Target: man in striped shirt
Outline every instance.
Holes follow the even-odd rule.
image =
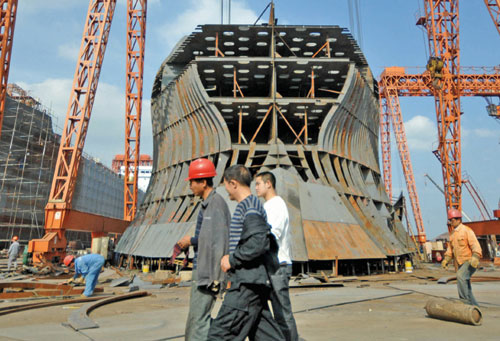
[[[248,169],[242,165],[235,165],[226,169],[224,173],[224,184],[230,199],[239,202],[232,217],[230,227],[229,254],[222,257],[221,262],[222,270],[229,273],[230,286],[217,316],[210,328],[208,340],[243,340],[248,336],[250,340],[258,339],[273,340],[284,340],[283,336],[269,309],[268,302],[270,295],[270,288],[269,271],[275,271],[279,266],[277,258],[277,246],[268,224],[265,210],[257,197],[251,194],[250,186],[252,178]]]

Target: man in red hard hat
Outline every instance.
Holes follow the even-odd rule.
[[[12,243],[9,248],[8,253],[8,271],[10,271],[12,264],[15,271],[17,268],[17,258],[19,253],[20,247],[18,240],[18,236],[13,236],[12,241]]]
[[[228,251],[229,241],[230,211],[223,197],[215,191],[213,182],[216,172],[214,164],[206,158],[202,158],[193,161],[190,165],[187,179],[190,183],[190,188],[193,194],[203,200],[199,208],[194,236],[190,235],[184,236],[177,244],[183,249],[193,246],[194,250],[192,278],[193,278],[190,297],[190,304],[185,333],[186,340],[206,340],[211,322],[211,314],[218,293],[225,288],[226,277],[221,268],[220,260]]]
[[[482,251],[479,243],[473,231],[467,226],[462,224],[462,215],[460,211],[456,209],[450,209],[448,212],[448,223],[453,229],[450,235],[450,241],[447,249],[445,253],[445,258],[442,262],[443,268],[446,268],[452,257],[458,266],[457,277],[458,294],[461,300],[469,304],[479,306],[472,293],[470,278],[479,266],[479,261],[482,256]]]

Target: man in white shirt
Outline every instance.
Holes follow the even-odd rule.
[[[266,212],[268,222],[271,226],[271,231],[275,237],[279,247],[278,256],[280,267],[278,273],[280,281],[272,280],[273,288],[271,296],[271,300],[274,316],[287,340],[298,341],[298,334],[294,317],[292,312],[289,294],[289,288],[288,284],[292,273],[291,246],[291,241],[288,210],[286,204],[282,198],[275,193],[276,177],[270,172],[261,172],[256,177],[256,192],[258,196],[265,199],[264,208]]]

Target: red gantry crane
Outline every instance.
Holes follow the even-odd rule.
[[[117,0],[90,0],[76,69],[64,128],[61,139],[49,200],[45,210],[45,236],[41,239],[30,240],[29,251],[33,253],[33,262],[40,262],[44,260],[53,261],[59,260],[64,256],[67,242],[65,235],[67,229],[73,230],[90,231],[93,238],[102,236],[108,233],[122,233],[134,216],[137,203],[137,174],[139,155],[139,143],[142,91],[146,12],[147,0],[127,0],[127,55],[126,116],[125,143],[126,155],[124,188],[125,204],[123,220],[73,210],[71,205],[79,167],[106,48],[110,29]],[[133,172],[133,177],[129,176]]]
[[[434,96],[438,128],[438,149],[436,153],[442,164],[446,205],[446,209],[453,208],[461,209],[461,188],[462,182],[461,173],[460,96],[500,96],[500,74],[498,68],[472,68],[473,71],[483,70],[482,74],[475,73],[461,74],[459,56],[459,23],[458,0],[425,0],[425,16],[419,18],[417,25],[422,25],[426,28],[431,54],[427,67],[427,71],[422,74],[406,74],[404,67],[391,67],[384,70],[379,81],[381,113],[380,119],[383,174],[387,193],[391,198],[392,192],[390,142],[390,120],[393,124],[417,227],[419,243],[425,242],[425,236],[406,139],[399,100],[399,96]],[[490,14],[494,6],[489,6]]]

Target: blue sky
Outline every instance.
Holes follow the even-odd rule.
[[[60,127],[63,126],[85,18],[88,5],[88,0],[21,0],[19,4],[9,81],[20,85],[52,109]],[[355,34],[376,77],[388,66],[424,67],[428,58],[426,36],[415,24],[419,11],[423,9],[423,0],[360,0],[361,34]],[[124,116],[126,7],[124,0],[118,0],[84,152],[99,158],[109,166],[115,154],[124,153]],[[149,0],[148,13],[144,91],[145,95],[141,141],[141,153],[153,153],[149,107],[152,82],[160,65],[180,37],[193,31],[197,24],[220,23],[220,0]],[[402,98],[401,103],[424,222],[428,236],[433,237],[445,231],[444,198],[422,174],[426,173],[442,184],[441,167],[431,151],[437,146],[436,118],[433,98]],[[487,115],[484,98],[463,98],[462,103],[462,138],[463,170],[470,174],[491,208],[497,208],[500,195],[500,162],[498,157],[500,145],[500,123]],[[462,66],[494,66],[500,63],[500,38],[482,1],[460,1],[460,41]],[[276,0],[276,14],[280,24],[302,24],[350,26],[347,0]],[[232,0],[232,23],[253,23],[267,4],[267,0]],[[393,145],[393,186],[395,194],[406,188],[396,148]],[[480,219],[479,213],[468,195],[464,193],[464,209],[473,219]]]

